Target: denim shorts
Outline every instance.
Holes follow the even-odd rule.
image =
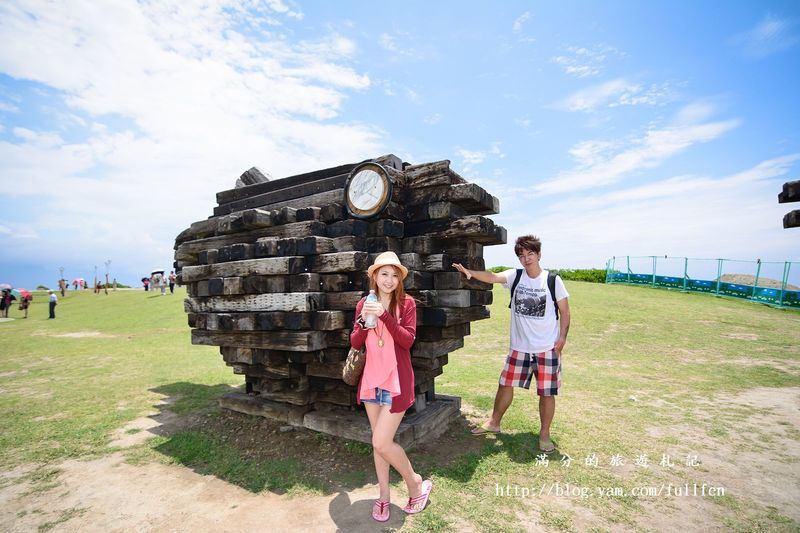
[[[362,399],[362,403],[371,403],[380,405],[391,406],[392,404],[392,399],[390,391],[376,387],[375,390],[375,399]]]

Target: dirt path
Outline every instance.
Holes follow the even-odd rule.
[[[25,494],[31,487],[26,483],[13,484],[0,490],[0,528],[4,531],[34,531],[46,524],[54,531],[281,531],[293,530],[314,531],[378,531],[382,529],[369,516],[376,488],[372,486],[328,496],[307,496],[292,498],[267,492],[255,494],[212,476],[199,475],[186,467],[153,463],[137,466],[126,464],[120,452],[91,461],[68,461],[62,464],[57,486],[44,492]],[[393,506],[391,519],[382,527],[401,528],[406,518],[400,507]]]

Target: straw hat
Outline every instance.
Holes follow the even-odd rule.
[[[371,278],[375,270],[387,265],[391,265],[396,267],[400,270],[402,279],[405,279],[408,273],[408,269],[400,263],[398,256],[394,252],[389,251],[381,253],[376,259],[374,263],[368,269],[368,274]]]

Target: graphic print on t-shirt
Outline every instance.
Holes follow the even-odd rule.
[[[535,318],[543,318],[545,314],[546,304],[546,294],[545,289],[532,289],[521,284],[517,286],[515,293],[515,312],[521,316]]]

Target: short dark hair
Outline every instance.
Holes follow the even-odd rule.
[[[537,237],[533,235],[524,235],[519,237],[516,241],[514,249],[516,256],[519,256],[526,250],[539,254],[541,251],[541,240]]]

